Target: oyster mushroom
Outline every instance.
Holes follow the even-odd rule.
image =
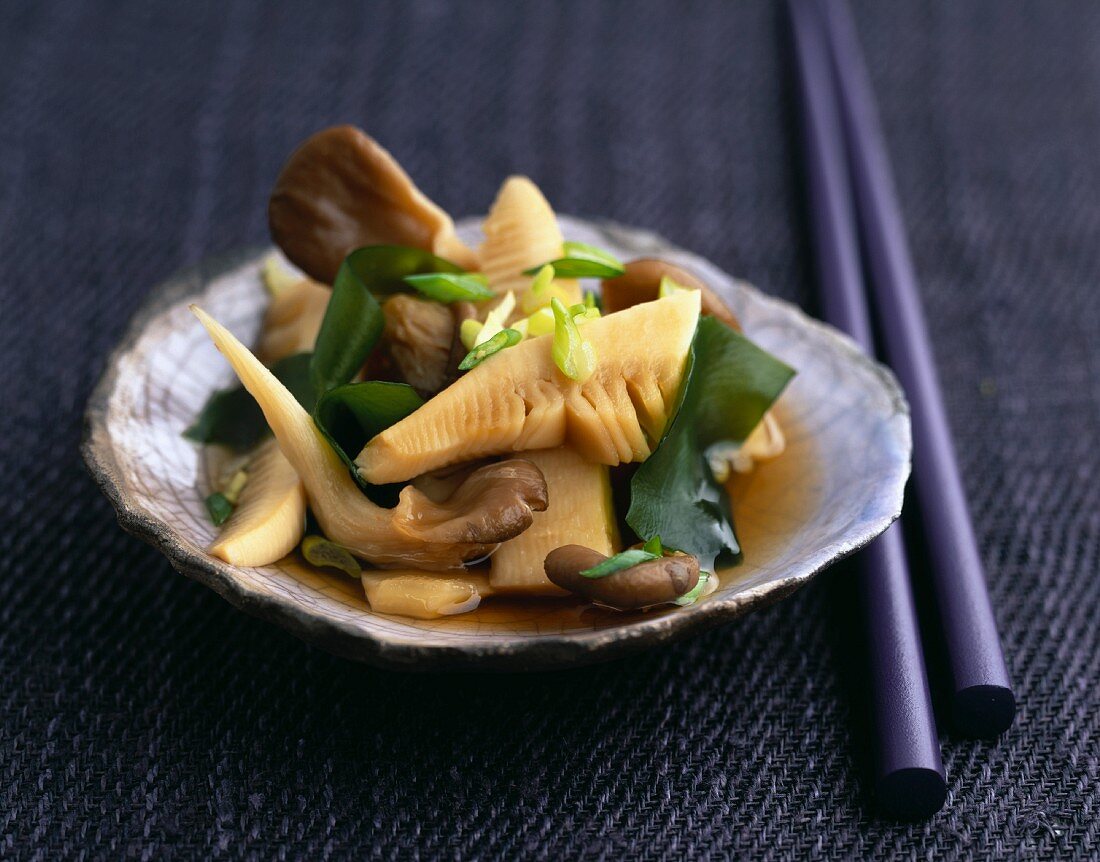
[[[382,343],[401,378],[424,396],[430,396],[442,389],[446,383],[456,329],[455,320],[449,308],[437,302],[421,299],[405,294],[398,294],[386,300],[382,307],[385,323]]]
[[[678,266],[657,258],[641,258],[625,264],[623,275],[602,281],[602,298],[604,310],[608,313],[616,312],[640,303],[657,299],[662,278],[667,277],[681,286],[700,291],[701,295],[701,314],[715,317],[740,333],[741,327],[736,317],[717,294],[699,278]]]
[[[459,365],[469,352],[461,338],[461,329],[463,322],[469,319],[479,320],[479,308],[471,301],[460,301],[450,305],[453,326],[450,352],[445,379],[445,385],[451,385],[460,375]]]
[[[315,279],[331,284],[346,254],[360,246],[379,244],[397,244],[423,249],[469,269],[476,265],[476,255],[455,235],[452,219],[417,188],[390,153],[358,128],[346,125],[328,128],[309,137],[288,159],[277,179],[268,205],[269,223],[274,240],[290,260]]]
[[[618,610],[633,610],[671,602],[693,589],[699,582],[699,562],[694,556],[677,553],[640,563],[601,578],[589,578],[580,573],[608,559],[606,555],[580,545],[566,545],[553,551],[546,557],[544,566],[547,577],[556,585],[577,595]]]
[[[548,502],[545,482],[539,470],[530,462],[519,460],[504,461],[476,469],[447,499],[436,503],[411,486],[402,489],[395,509],[382,509],[363,495],[332,448],[326,443],[310,417],[288,390],[227,330],[196,306],[191,307],[221,352],[226,356],[243,384],[259,404],[283,454],[301,477],[313,512],[327,537],[362,558],[378,566],[441,570],[461,567],[468,560],[484,557],[500,543],[519,534],[532,524],[533,512],[545,510]]]

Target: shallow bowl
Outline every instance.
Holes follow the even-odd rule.
[[[828,566],[878,536],[900,514],[911,449],[908,407],[890,371],[862,355],[848,338],[797,309],[728,276],[704,260],[641,230],[562,217],[565,237],[605,247],[623,259],[659,255],[697,273],[731,304],[750,338],[799,370],[777,407],[788,445],[783,456],[734,481],[734,518],[745,554],[741,565],[721,571],[718,591],[690,608],[624,615],[565,601],[507,601],[491,598],[472,614],[425,621],[373,614],[357,582],[309,568],[293,557],[263,568],[232,567],[204,552],[216,534],[202,502],[210,489],[211,461],[181,435],[211,392],[232,382],[232,372],[186,307],[196,301],[248,343],[256,338],[267,298],[258,273],[266,251],[252,250],[205,263],[154,289],[111,358],[88,407],[83,453],[90,470],[116,508],[121,527],[158,547],[177,570],[207,585],[237,607],[279,624],[306,640],[346,657],[398,668],[537,669],[568,666],[608,659],[708,628],[785,598]],[[476,242],[479,221],[466,220],[459,233]]]

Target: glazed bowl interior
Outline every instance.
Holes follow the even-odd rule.
[[[745,553],[741,565],[721,571],[719,590],[691,608],[621,615],[566,600],[486,600],[475,613],[433,620],[417,620],[372,613],[358,582],[305,566],[295,556],[262,568],[236,568],[205,554],[216,533],[203,507],[215,469],[214,460],[181,436],[212,391],[233,383],[232,373],[186,306],[195,301],[248,343],[255,341],[267,299],[258,273],[266,250],[239,254],[181,275],[154,291],[112,360],[89,406],[85,453],[90,469],[116,506],[122,526],[161,548],[176,568],[212,587],[236,606],[279,623],[304,638],[340,654],[385,665],[410,668],[537,669],[602,660],[724,621],[786,596],[825,567],[879,535],[899,513],[911,455],[907,406],[889,371],[861,355],[849,340],[788,304],[769,297],[646,232],[562,216],[565,237],[605,247],[623,259],[659,255],[693,271],[719,292],[736,312],[750,338],[799,370],[777,408],[788,441],[784,455],[733,481],[734,521]],[[476,243],[479,219],[460,223],[460,235]]]

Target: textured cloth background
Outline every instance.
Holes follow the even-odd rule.
[[[856,12],[884,115],[975,521],[1021,712],[1014,728],[999,742],[968,742],[942,732],[951,793],[946,809],[927,825],[881,822],[870,811],[849,582],[840,568],[788,602],[686,643],[603,667],[534,676],[411,676],[383,673],[335,659],[233,609],[120,530],[77,458],[83,406],[107,354],[150,285],[209,254],[266,240],[265,197],[281,162],[300,138],[331,122],[360,122],[393,150],[427,192],[455,214],[483,212],[507,172],[529,173],[563,212],[604,215],[654,229],[778,295],[812,306],[783,17],[776,3],[484,2],[300,3],[5,0],[0,6],[0,359],[4,383],[0,437],[0,857],[543,858],[1095,858],[1100,852],[1100,577],[1100,348],[1100,6],[1092,2],[858,2]]]

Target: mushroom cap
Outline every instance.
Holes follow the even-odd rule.
[[[436,502],[412,486],[407,486],[395,511],[397,528],[430,546],[491,546],[520,534],[531,525],[534,511],[545,511],[549,501],[546,483],[541,471],[532,462],[521,459],[512,459],[479,467],[469,474],[445,500]],[[464,560],[485,554],[467,553]],[[483,552],[488,553],[493,548],[485,547]]]
[[[544,563],[545,572],[551,582],[573,593],[618,610],[633,610],[670,602],[690,591],[699,581],[699,565],[696,557],[685,554],[675,554],[644,562],[601,578],[589,578],[579,573],[609,558],[605,555],[581,545],[567,545],[550,552]]]
[[[602,295],[603,307],[607,313],[616,312],[640,303],[658,299],[661,278],[667,277],[681,286],[701,291],[701,313],[715,317],[737,331],[741,331],[741,326],[735,315],[722,300],[705,282],[686,270],[671,263],[658,258],[640,258],[625,264],[623,275],[602,281]]]
[[[267,209],[272,237],[291,261],[316,280],[331,284],[348,252],[365,245],[392,244],[421,248],[467,267],[475,265],[475,255],[455,235],[452,219],[420,191],[393,157],[371,137],[351,125],[327,128],[307,138],[289,158],[277,178]]]

